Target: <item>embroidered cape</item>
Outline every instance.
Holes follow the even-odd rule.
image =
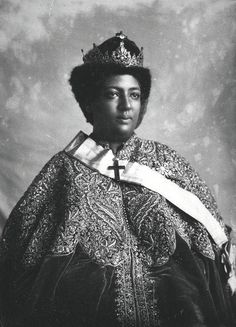
[[[29,286],[25,293],[25,303],[30,303],[31,317],[42,311],[43,303],[47,303],[45,297],[49,298],[56,312],[53,298],[62,291],[66,275],[74,260],[84,263],[84,258],[97,267],[100,271],[112,273],[109,284],[107,278],[103,276],[104,283],[96,303],[96,312],[102,312],[100,319],[96,318],[96,326],[105,325],[103,320],[104,308],[99,311],[99,307],[106,299],[105,295],[107,291],[111,298],[113,317],[109,316],[114,326],[175,326],[164,312],[165,303],[158,293],[167,293],[161,278],[162,268],[180,266],[185,257],[195,253],[202,266],[211,266],[218,258],[220,249],[215,244],[202,224],[185,214],[159,194],[139,185],[117,181],[92,170],[71,155],[70,151],[62,151],[55,155],[45,166],[33,182],[12,212],[5,228],[1,243],[1,260],[10,269],[11,291],[17,303],[17,288],[22,287],[19,281],[19,274]],[[223,226],[214,200],[206,185],[185,159],[167,146],[153,141],[143,140],[134,135],[124,144],[116,156],[120,160],[127,160],[145,165],[157,171],[180,186],[196,195],[215,218]],[[194,321],[203,323],[213,321],[216,327],[217,316],[213,316],[214,306],[206,313],[197,314],[202,304],[196,295],[195,309],[191,309],[184,319],[189,320],[189,314]],[[187,297],[182,307],[173,306],[170,316],[175,320],[188,301]],[[94,326],[89,321],[91,315],[95,320],[94,312],[87,314],[80,326]],[[67,316],[70,309],[62,307]],[[51,282],[52,274],[52,265],[55,281]],[[198,267],[195,259],[188,259]],[[179,269],[170,278],[179,274]],[[214,267],[214,276],[218,275]],[[110,295],[111,289],[116,291]]]

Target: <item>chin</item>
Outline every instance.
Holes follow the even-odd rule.
[[[122,141],[122,142],[127,140],[133,133],[134,132],[134,128],[130,128],[130,126],[125,126],[126,125],[122,126],[118,126],[120,127],[114,129],[113,131],[113,135],[114,141]]]

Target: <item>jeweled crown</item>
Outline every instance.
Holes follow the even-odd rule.
[[[126,49],[125,44],[125,40],[129,41],[126,35],[124,35],[122,31],[120,33],[116,33],[115,38],[118,38],[119,42],[119,46],[113,51],[109,52],[108,50],[103,53],[100,49],[100,46],[96,46],[96,44],[93,44],[93,49],[88,52],[89,53],[84,54],[82,49],[83,56],[83,60],[85,64],[116,64],[127,67],[133,66],[138,67],[143,67],[143,47],[139,50],[139,54],[131,54],[131,52]]]

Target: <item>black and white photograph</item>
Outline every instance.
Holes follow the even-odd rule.
[[[236,0],[119,0],[1,0],[0,5],[0,291],[0,327],[236,327]]]

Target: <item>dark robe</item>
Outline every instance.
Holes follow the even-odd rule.
[[[13,210],[5,227],[1,242],[1,268],[0,272],[1,292],[1,319],[4,327],[107,327],[152,327],[156,326],[165,327],[231,327],[236,326],[230,291],[227,283],[228,273],[226,263],[222,263],[222,250],[214,242],[202,224],[189,216],[173,205],[162,196],[144,187],[112,179],[92,170],[71,155],[70,151],[62,151],[54,156],[44,167]],[[186,161],[170,148],[156,142],[143,140],[134,135],[123,145],[117,155],[117,159],[126,159],[151,167],[182,187],[196,195],[223,227],[223,223],[218,213],[215,202],[208,188]]]

